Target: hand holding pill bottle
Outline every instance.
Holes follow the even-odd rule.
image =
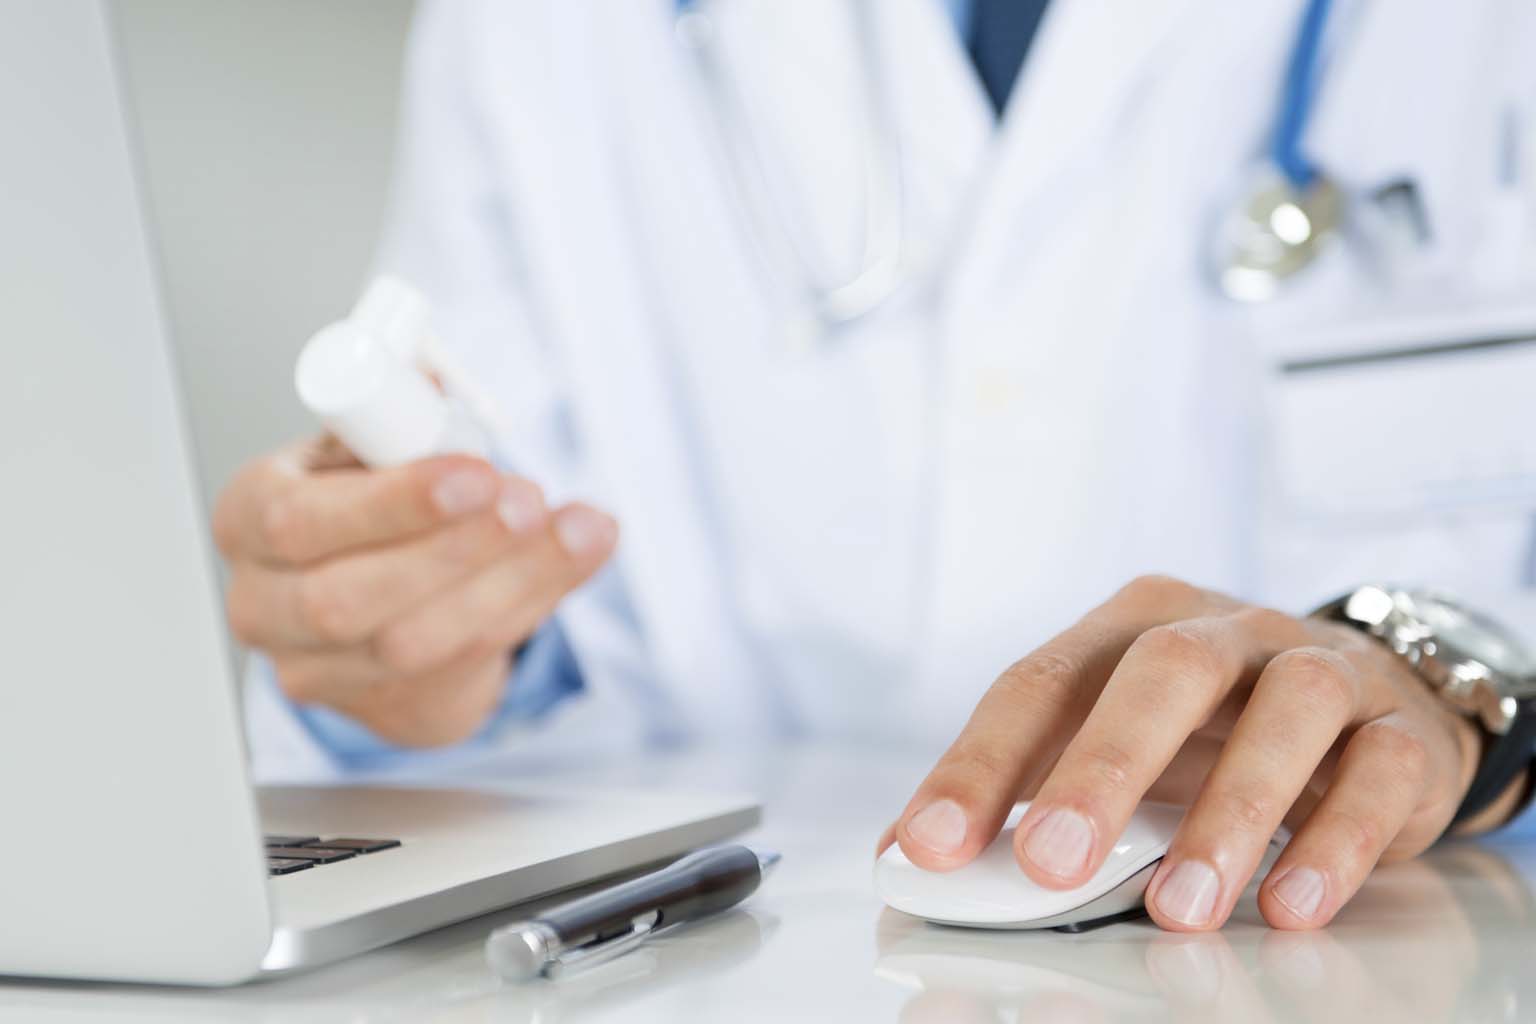
[[[550,509],[538,484],[493,465],[500,428],[494,404],[445,353],[431,331],[428,302],[405,282],[387,278],[375,282],[347,319],[318,331],[300,356],[295,377],[300,396],[326,427],[326,433],[252,461],[225,487],[215,512],[215,537],[230,567],[226,614],[237,638],[268,656],[282,690],[293,702],[339,710],[390,743],[418,747],[453,743],[474,734],[494,712],[509,686],[518,686],[514,653],[553,613],[562,599],[604,565],[617,543],[618,525],[609,515],[579,502]]]

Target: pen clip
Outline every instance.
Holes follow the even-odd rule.
[[[660,910],[651,910],[634,918],[628,930],[608,937],[603,937],[559,953],[549,961],[542,972],[545,977],[553,979],[577,971],[586,969],[619,957],[642,944],[653,933],[661,915]]]

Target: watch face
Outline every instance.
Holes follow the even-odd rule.
[[[1444,599],[1422,594],[1412,594],[1413,610],[1446,646],[1453,648],[1462,655],[1476,659],[1498,674],[1518,679],[1536,676],[1536,662],[1521,642],[1505,628],[1478,614]]]

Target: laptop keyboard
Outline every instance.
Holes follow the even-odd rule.
[[[325,839],[315,836],[269,835],[264,838],[270,876],[285,875],[320,865],[333,863],[402,846],[396,839],[335,838]]]

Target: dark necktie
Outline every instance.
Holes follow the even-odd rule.
[[[1000,115],[1006,104],[1049,0],[973,0],[968,49],[979,76],[996,112]]]

